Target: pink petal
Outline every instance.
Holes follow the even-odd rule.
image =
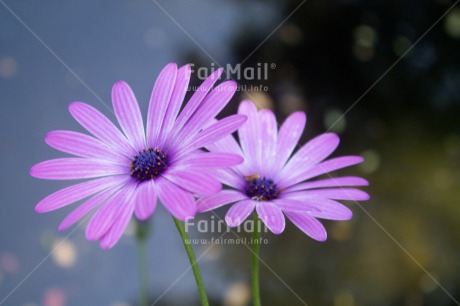
[[[283,213],[281,209],[269,202],[260,202],[256,207],[257,212],[259,216],[265,225],[275,234],[279,234],[283,232],[285,227],[285,219]]]
[[[227,213],[225,219],[226,223],[231,227],[236,227],[240,225],[252,212],[256,206],[257,202],[249,199],[250,200],[244,200],[232,205],[228,212]]]
[[[276,154],[277,152],[277,133],[278,131],[276,118],[271,110],[264,109],[258,113],[261,129],[261,139],[263,144],[263,148],[261,151],[263,164],[260,175],[265,177],[272,178],[275,176],[275,163],[278,162]]]
[[[162,177],[155,178],[155,187],[156,193],[162,203],[171,214],[179,220],[184,221],[188,218],[194,217],[196,213],[196,204],[193,195],[189,192],[174,184]]]
[[[218,69],[209,76],[200,86],[195,92],[183,109],[174,124],[170,133],[170,136],[174,139],[195,112],[202,102],[215,83],[220,77],[224,69]]]
[[[114,84],[112,91],[112,98],[114,110],[119,123],[126,136],[130,141],[134,148],[140,151],[145,148],[146,144],[142,117],[136,97],[127,83],[121,81]]]
[[[135,207],[135,214],[138,219],[143,221],[148,219],[152,215],[155,210],[157,202],[157,197],[155,191],[155,185],[154,180],[148,180],[148,181],[138,184],[137,188],[136,188],[134,197]]]
[[[112,148],[103,142],[93,137],[83,134],[71,131],[51,131],[45,137],[45,142],[50,146],[60,151],[82,157],[110,160],[110,161],[122,164],[129,164],[130,160],[124,156],[119,154]]]
[[[306,171],[296,178],[295,181],[299,182],[304,181],[317,176],[330,172],[353,165],[363,162],[363,158],[359,156],[342,156],[344,157],[333,158],[323,162]],[[287,188],[295,184],[289,174],[285,177],[281,177],[277,182],[281,188]]]
[[[67,187],[56,192],[48,196],[42,200],[36,205],[35,210],[40,213],[52,211],[63,207],[83,199],[100,191],[109,187],[121,184],[128,179],[124,176],[118,176],[114,177],[107,177],[93,180],[81,183],[71,186]]]
[[[107,189],[97,194],[86,201],[73,210],[61,223],[58,229],[60,232],[68,228],[74,224],[85,216],[91,211],[104,202],[110,196],[123,185],[117,185]]]
[[[308,189],[320,188],[329,187],[334,187],[357,186],[368,186],[369,182],[363,178],[350,176],[348,177],[337,177],[320,180],[308,182],[303,183],[292,186],[285,190],[287,192],[294,191],[298,191]]]
[[[243,153],[239,145],[231,134],[221,139],[213,143],[206,146],[207,149],[212,152],[217,152],[237,154],[238,155],[243,156]],[[232,168],[234,170],[242,176],[242,172],[248,174],[249,172],[247,169],[248,161],[249,160],[245,159],[242,164],[240,164]]]
[[[348,220],[352,219],[353,215],[352,211],[344,205],[338,202],[332,200],[326,199],[321,199],[316,203],[312,203],[316,207],[320,210],[311,212],[314,217],[331,220]],[[307,200],[307,202],[311,203],[310,200]]]
[[[204,168],[222,168],[234,166],[239,164],[243,162],[243,158],[238,155],[226,153],[212,152],[208,152],[204,153],[194,154],[189,154],[187,157],[177,161],[174,165],[181,168],[197,168],[195,167]]]
[[[307,213],[285,212],[287,218],[306,234],[312,238],[318,241],[325,241],[327,238],[327,233],[323,225],[317,220],[311,216]]]
[[[81,102],[74,102],[69,105],[69,110],[72,116],[87,130],[95,136],[129,158],[130,158],[137,153],[129,143],[128,141],[115,125],[105,116],[96,109],[89,105]]]
[[[251,101],[246,100],[241,102],[237,113],[245,115],[249,118],[248,119],[247,123],[241,127],[238,131],[241,147],[244,153],[245,158],[247,161],[246,163],[247,169],[250,173],[248,174],[260,174],[260,169],[259,165],[261,162],[262,152],[262,145],[261,134],[258,115],[257,110],[255,106]]]
[[[246,181],[241,173],[237,173],[234,168],[223,168],[221,169],[218,168],[214,169],[210,169],[210,173],[211,173],[222,183],[226,185],[240,190],[244,190],[245,186],[247,185]]]
[[[176,81],[169,104],[167,109],[162,128],[161,127],[160,134],[158,140],[159,145],[161,150],[164,149],[163,145],[173,129],[174,123],[177,117],[184,99],[187,92],[191,74],[191,70],[190,66],[186,65],[177,70]]]
[[[239,191],[233,190],[224,190],[216,194],[205,197],[197,201],[197,212],[206,212],[215,209],[224,205],[238,201],[247,199],[248,197],[243,193]]]
[[[177,73],[177,65],[174,63],[170,63],[162,70],[155,83],[151,96],[148,111],[146,133],[148,146],[155,149],[157,145],[157,139],[160,132],[173,91],[175,84]]]
[[[243,115],[233,115],[225,118],[221,120],[216,122],[205,129],[196,136],[186,148],[182,149],[183,152],[187,152],[201,148],[213,143],[229,135],[234,132],[246,122],[247,117]]]
[[[285,164],[297,145],[305,127],[306,121],[306,117],[305,113],[301,112],[295,112],[288,117],[284,122],[280,129],[278,136],[277,143],[277,161],[275,165],[276,169],[274,170],[278,171],[283,168]]]
[[[188,137],[198,132],[205,124],[211,120],[225,107],[232,97],[237,87],[236,83],[232,81],[227,81],[220,84],[208,94],[196,111],[190,118],[181,131],[179,131],[174,143],[181,144],[186,141]]]
[[[369,200],[369,195],[365,192],[361,190],[357,189],[349,188],[327,188],[325,189],[320,189],[301,191],[294,192],[284,193],[284,197],[292,197],[290,198],[297,197],[305,197],[309,198],[320,197],[334,199],[339,200],[362,201]]]
[[[60,158],[42,162],[32,167],[30,171],[30,175],[37,178],[56,180],[67,180],[91,178],[121,174],[125,174],[129,173],[129,165],[122,165],[106,162],[99,160],[80,158]]]
[[[134,210],[135,204],[134,200],[132,195],[127,197],[123,207],[110,228],[100,239],[100,245],[102,249],[110,249],[118,242],[127,226],[132,216]]]
[[[170,181],[175,184],[191,192],[201,195],[211,195],[219,192],[222,188],[221,184],[211,175],[207,173],[203,172],[196,172],[186,171],[176,169],[167,171],[162,175]]]
[[[302,212],[310,212],[314,211],[318,212],[320,211],[317,207],[312,205],[306,201],[303,201],[295,199],[281,198],[283,199],[278,199],[272,200],[272,203],[278,207],[283,211]]]
[[[337,147],[339,143],[339,138],[336,134],[328,133],[316,137],[303,146],[288,162],[281,172],[280,177],[283,177],[283,183],[280,185],[281,189],[304,180],[303,174],[317,164],[329,156]]]
[[[239,145],[233,136],[229,135],[228,135],[207,145],[206,148],[213,152],[224,152],[231,153],[239,155],[243,155],[243,153]],[[247,116],[243,115],[233,115],[236,116],[244,116],[245,118],[245,122],[247,122]],[[214,123],[218,122],[219,121],[215,120]]]
[[[308,211],[312,216],[325,219],[334,220],[348,220],[352,218],[353,214],[351,210],[347,207],[340,203],[326,198],[304,196],[300,193],[296,193],[290,194],[288,193],[284,195],[284,198],[278,201],[294,201],[299,202],[304,205],[314,208],[314,209]]]
[[[138,182],[131,182],[125,187],[121,189],[112,195],[94,214],[88,224],[86,228],[86,238],[89,240],[97,240],[101,238],[109,229],[115,221],[117,217],[123,210],[128,209],[127,206],[131,204],[126,201],[131,195],[137,183]]]

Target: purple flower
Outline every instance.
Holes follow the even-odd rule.
[[[79,102],[72,103],[69,108],[71,114],[92,136],[70,131],[53,131],[46,135],[45,140],[50,147],[79,157],[62,158],[45,161],[32,167],[30,174],[36,178],[58,180],[93,179],[60,190],[48,196],[37,204],[36,211],[41,213],[52,211],[89,197],[86,201],[70,213],[61,224],[58,230],[64,230],[95,209],[86,229],[86,237],[90,240],[99,240],[102,248],[111,248],[119,240],[133,213],[140,221],[149,218],[155,210],[157,197],[172,215],[181,220],[194,216],[196,212],[195,195],[210,195],[221,191],[221,183],[210,173],[210,169],[233,166],[243,162],[242,157],[236,154],[203,152],[199,149],[237,130],[248,119],[243,115],[234,115],[209,125],[230,100],[236,89],[236,84],[231,81],[224,82],[211,91],[223,70],[218,70],[205,80],[179,114],[188,86],[191,70],[188,65],[177,69],[176,64],[168,64],[160,74],[155,84],[150,100],[145,131],[140,109],[131,88],[124,82],[119,82],[114,85],[112,92],[113,108],[122,132],[104,115],[89,105]]]
[[[323,134],[311,140],[290,157],[297,144],[306,124],[306,115],[302,112],[296,112],[289,116],[278,131],[275,115],[269,110],[257,111],[253,103],[249,101],[242,101],[237,113],[248,116],[248,122],[238,130],[241,148],[231,135],[206,147],[212,152],[229,152],[245,156],[245,160],[243,164],[230,168],[216,170],[216,174],[223,183],[237,190],[224,190],[217,194],[201,198],[197,203],[199,212],[205,212],[227,204],[236,202],[227,212],[225,220],[229,226],[235,227],[241,224],[255,209],[263,222],[274,234],[283,233],[285,226],[285,216],[304,232],[315,240],[324,241],[328,238],[324,227],[316,218],[335,220],[347,220],[352,218],[351,210],[335,200],[345,200],[360,201],[369,199],[369,195],[361,190],[342,187],[347,186],[365,186],[369,183],[360,177],[345,177],[329,178],[313,181],[306,181],[318,176],[339,169],[360,163],[364,160],[358,156],[346,156],[334,158],[324,161],[339,145],[339,137],[332,133]]]

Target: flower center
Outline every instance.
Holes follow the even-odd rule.
[[[167,167],[167,157],[158,149],[147,148],[149,149],[145,149],[137,155],[134,155],[134,158],[130,165],[131,169],[131,176],[139,181],[143,181],[155,178],[163,172]]]
[[[265,201],[269,201],[273,199],[276,199],[279,193],[279,190],[275,183],[271,179],[267,179],[265,178],[259,178],[248,180],[246,190],[247,195],[254,200],[261,201],[261,202]]]

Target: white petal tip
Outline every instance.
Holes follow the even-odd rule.
[[[38,204],[35,208],[35,212],[39,213],[43,213],[47,211],[45,210],[40,206]]]
[[[177,64],[173,62],[170,63],[169,63],[165,66],[164,70],[169,69],[167,70],[172,69],[177,69]]]
[[[71,113],[72,113],[78,108],[85,106],[86,104],[82,102],[77,101],[73,101],[75,102],[70,103],[68,107],[70,112]]]
[[[101,249],[103,250],[107,250],[111,249],[114,245],[108,245],[101,242],[100,245]]]
[[[32,177],[39,178],[35,175],[37,175],[36,166],[34,166],[29,170],[29,173]]]
[[[281,228],[283,229],[271,229],[271,232],[276,235],[279,235],[283,233],[285,228]]]

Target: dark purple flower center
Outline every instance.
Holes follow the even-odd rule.
[[[131,176],[139,181],[143,181],[155,178],[163,172],[167,167],[167,157],[158,149],[147,148],[149,149],[145,149],[137,155],[135,155],[133,160],[130,165],[131,169]]]
[[[268,179],[264,178],[253,179],[247,182],[246,193],[248,196],[254,200],[261,201],[261,202],[276,199],[279,193],[279,189],[272,179]]]

